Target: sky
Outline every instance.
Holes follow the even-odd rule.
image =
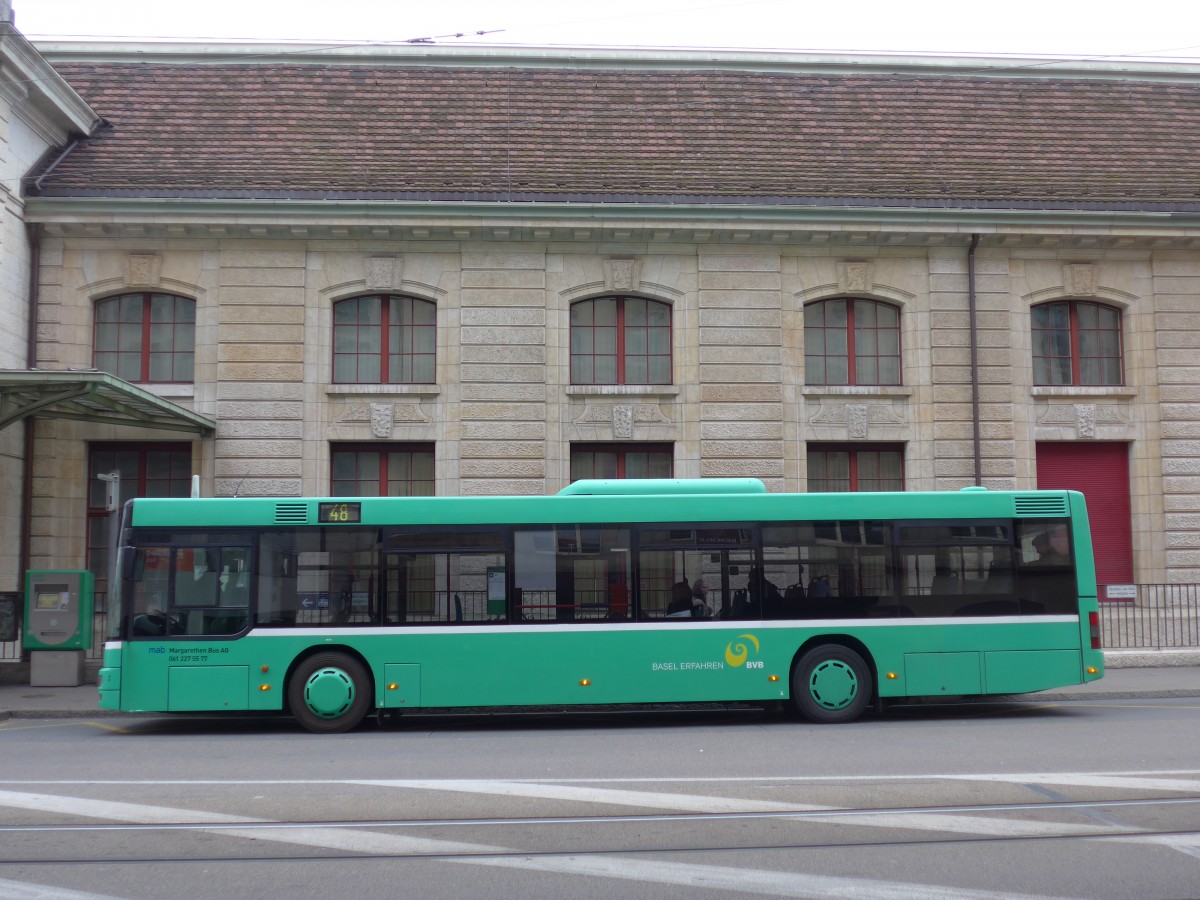
[[[434,2],[367,0],[207,0],[198,4],[175,0],[12,0],[17,28],[31,40],[127,38],[398,43],[424,39],[447,45],[477,43],[531,46],[671,47],[769,50],[996,54],[1109,57],[1158,57],[1200,61],[1200,18],[1185,0],[1141,0],[1106,6],[1074,0],[1009,0],[969,3],[958,0],[659,0],[607,0],[589,5],[561,0],[449,0]]]

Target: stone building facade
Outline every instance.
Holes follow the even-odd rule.
[[[72,134],[90,132],[99,119],[14,26],[10,0],[0,0],[0,369],[23,369],[30,354],[29,301],[31,289],[31,240],[25,225],[25,177],[69,143]],[[32,437],[22,424],[12,424],[0,430],[0,497],[6,498],[0,509],[0,593],[20,591],[20,572],[28,558],[24,523],[28,514],[28,500],[23,489],[26,449]]]
[[[1046,484],[1040,452],[1086,468],[1091,447],[1117,448],[1126,461],[1128,570],[1114,581],[1194,583],[1200,571],[1200,142],[1171,144],[1172,158],[1154,169],[1154,147],[1127,148],[1135,133],[1200,133],[1200,68],[1161,65],[1138,72],[1077,64],[1046,73],[970,79],[986,95],[968,104],[974,125],[956,120],[962,60],[863,60],[857,68],[839,61],[733,54],[560,54],[517,50],[481,56],[432,48],[324,60],[332,75],[289,62],[214,66],[204,56],[234,49],[43,46],[45,57],[110,124],[49,173],[27,207],[40,239],[36,367],[55,371],[95,365],[100,301],[120,296],[171,295],[194,303],[194,377],[140,386],[214,421],[216,433],[203,439],[134,427],[38,418],[33,466],[32,566],[80,566],[87,561],[95,449],[182,446],[206,496],[292,496],[333,493],[335,454],[416,450],[432,458],[432,492],[441,495],[548,494],[561,488],[607,450],[621,459],[647,454],[676,477],[756,476],[777,492],[828,486],[815,467],[899,459],[903,490],[1027,489]],[[396,161],[345,151],[337,140],[297,126],[295,148],[254,133],[242,149],[191,130],[207,114],[242,136],[258,127],[218,97],[244,88],[236,70],[259,67],[262,78],[295,79],[335,100],[339,71],[354,82],[436,72],[452,86],[492,75],[506,93],[440,110],[437,130],[390,109],[395,128],[413,134]],[[341,301],[394,295],[434,304],[436,377],[430,382],[352,383],[335,377],[335,308]],[[573,376],[572,311],[577,303],[612,297],[654,301],[669,312],[670,376],[667,383],[594,383]],[[899,382],[810,377],[813,325],[805,311],[831,300],[872,301],[898,313]],[[1035,308],[1050,303],[1115,311],[1120,342],[1117,384],[1039,383]],[[619,152],[513,137],[499,149],[489,141],[514,116],[530,129],[589,129],[618,106],[627,119]],[[977,123],[1021,94],[1043,95],[1026,109],[1028,155],[997,146],[992,158],[973,159]],[[682,117],[703,122],[703,135],[636,111],[672,102],[674,73],[720,104]],[[1145,120],[1073,157],[1121,93],[1138,94]],[[775,119],[746,134],[761,99],[795,107],[795,130]],[[849,99],[835,123],[804,106],[823,89]],[[946,84],[912,125],[895,83],[910,97]],[[135,100],[170,121],[177,147],[145,125]],[[587,86],[554,82],[562,71],[588,79]],[[909,148],[889,159],[887,139]]]

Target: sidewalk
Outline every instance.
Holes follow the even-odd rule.
[[[1100,681],[1024,695],[986,699],[1010,702],[1015,699],[1031,702],[1128,699],[1147,699],[1177,697],[1200,697],[1200,654],[1194,651],[1168,656],[1161,652],[1148,654],[1131,651],[1108,651],[1106,675]],[[127,715],[123,713],[99,709],[97,685],[89,684],[73,687],[37,687],[26,684],[0,684],[0,721],[12,718],[94,718]]]

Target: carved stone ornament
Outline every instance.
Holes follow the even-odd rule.
[[[1095,438],[1096,434],[1096,406],[1093,404],[1078,404],[1075,406],[1077,431],[1081,438]]]
[[[604,261],[605,276],[607,289],[617,291],[628,291],[637,290],[640,285],[640,261],[632,258],[613,258]]]
[[[427,416],[423,415],[417,403],[370,403],[350,405],[342,416],[336,419],[337,424],[370,424],[373,436],[379,438],[391,438],[394,424],[425,424],[430,421]]]
[[[839,288],[840,292],[855,293],[870,292],[873,288],[873,264],[865,261],[845,261],[837,263]]]
[[[1070,295],[1080,295],[1091,296],[1096,295],[1099,287],[1097,267],[1093,264],[1083,263],[1071,263],[1063,266],[1063,273],[1065,292]]]
[[[155,254],[130,254],[127,258],[127,282],[129,287],[157,287],[161,280],[161,257]]]
[[[1130,424],[1127,416],[1123,415],[1121,407],[1116,405],[1076,404],[1049,404],[1038,418],[1038,425],[1073,427],[1080,439],[1095,439],[1099,427],[1126,427]]]
[[[397,423],[409,424],[422,423],[427,423],[431,421],[429,417],[423,414],[419,406],[413,402],[408,404],[397,404],[393,406],[393,421]]]
[[[868,438],[871,426],[888,426],[905,425],[905,420],[897,411],[894,405],[888,403],[866,404],[838,403],[828,403],[822,402],[818,410],[809,418],[809,424],[815,426],[827,426],[836,425],[845,426],[848,439],[864,440]]]
[[[633,407],[626,405],[614,405],[612,409],[612,424],[614,437],[620,439],[631,439],[633,435]]]
[[[369,257],[364,260],[366,285],[369,290],[379,290],[384,291],[394,289],[400,280],[402,269],[402,262],[392,257]]]
[[[573,420],[573,424],[579,426],[609,426],[614,439],[632,439],[634,425],[647,425],[672,424],[657,405],[649,404],[587,404],[579,416]]]
[[[868,407],[863,404],[847,404],[847,428],[849,437],[853,439],[866,439],[868,435]]]
[[[391,437],[393,426],[394,404],[372,403],[370,407],[370,417],[372,433],[374,437],[383,439]]]

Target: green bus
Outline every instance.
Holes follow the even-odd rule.
[[[554,496],[134,499],[123,508],[100,687],[101,708],[134,712],[283,711],[316,733],[353,729],[370,712],[425,708],[787,701],[814,722],[844,722],[899,698],[1024,693],[1102,677],[1095,570],[1083,495],[1067,491],[771,494],[758,479],[577,481]]]

